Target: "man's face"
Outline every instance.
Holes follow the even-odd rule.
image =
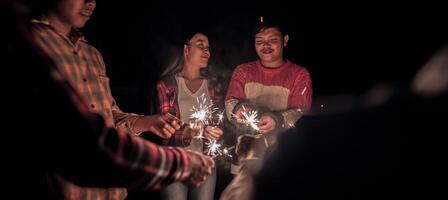
[[[280,32],[279,32],[277,28],[271,27],[273,28],[268,28],[261,31],[255,36],[255,45],[256,51],[260,59],[264,62],[275,62],[280,60],[283,59],[283,50],[284,46],[286,46],[288,38],[287,34],[284,38]]]
[[[76,28],[80,28],[84,27],[85,23],[89,20],[96,6],[96,1],[94,0],[61,0],[57,8],[57,14],[63,21],[65,23],[71,26]]]
[[[197,66],[201,68],[205,67],[208,65],[208,61],[210,57],[209,44],[208,37],[200,33],[196,33],[191,39],[187,45],[185,45],[184,50],[185,57],[186,61],[187,62],[194,66]]]

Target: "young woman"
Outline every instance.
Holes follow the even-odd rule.
[[[197,32],[187,39],[183,47],[183,54],[174,65],[166,69],[162,76],[162,78],[157,85],[159,101],[159,111],[162,113],[168,112],[179,118],[184,122],[189,123],[192,112],[191,107],[199,107],[197,99],[206,99],[206,103],[212,101],[216,106],[223,102],[223,95],[220,94],[222,90],[219,84],[215,84],[208,76],[201,72],[207,67],[210,56],[209,43],[208,38],[204,33]],[[201,199],[208,200],[213,199],[216,181],[216,168],[202,185],[197,188],[189,188],[185,185],[181,183],[171,185],[166,188],[162,189],[162,199],[170,200],[179,199]],[[177,131],[169,140],[165,140],[164,144],[172,146],[182,146],[193,151],[203,152],[204,140],[199,139],[195,139],[193,133],[198,133],[187,126],[182,130]],[[217,140],[224,132],[218,127],[202,127],[203,136],[208,139]]]

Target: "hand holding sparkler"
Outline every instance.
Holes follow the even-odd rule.
[[[277,124],[276,120],[274,120],[271,116],[267,115],[265,115],[261,117],[258,122],[259,132],[263,134],[264,134],[268,133],[276,128]]]
[[[191,113],[190,117],[190,128],[197,129],[202,129],[198,135],[194,136],[195,138],[200,137],[202,140],[204,137],[208,139],[216,140],[224,133],[218,126],[222,123],[224,116],[224,111],[219,112],[218,108],[214,106],[213,102],[207,99],[204,93],[196,99],[198,105],[194,106],[190,109]]]
[[[249,127],[258,132],[260,130],[258,126],[258,121],[259,123],[258,116],[258,111],[246,108],[247,107],[243,106],[241,108],[237,110],[235,114],[233,114],[235,118],[237,123],[242,124],[244,124]]]
[[[164,114],[151,115],[145,116],[138,118],[134,125],[134,131],[137,132],[150,131],[155,134],[162,138],[166,139],[170,138],[175,131],[180,129],[180,128],[184,123],[179,119],[172,115],[168,113],[162,113]]]
[[[205,137],[212,140],[218,140],[223,133],[223,132],[220,128],[216,127],[207,126],[204,133]]]
[[[237,110],[234,114],[232,114],[235,119],[237,123],[244,124],[246,123],[246,120],[245,115],[246,117],[248,113],[252,111],[253,110],[244,106],[243,106]]]

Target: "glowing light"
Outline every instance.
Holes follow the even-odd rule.
[[[244,111],[240,114],[242,114],[244,118],[243,120],[246,125],[246,126],[250,126],[252,128],[257,131],[259,131],[259,128],[257,124],[258,124],[259,120],[257,119],[258,113],[256,110],[251,110],[248,112],[246,112],[244,107],[243,105],[243,109]]]
[[[228,148],[226,147],[224,148],[222,152],[224,156],[226,156],[232,158],[232,156],[229,151],[235,148],[234,146]]]
[[[204,144],[206,145],[208,149],[206,153],[208,155],[213,157],[217,157],[218,155],[222,155],[222,150],[220,148],[221,146],[222,145],[216,142],[218,141],[214,140],[210,140]]]

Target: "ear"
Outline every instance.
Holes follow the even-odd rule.
[[[289,35],[285,35],[284,38],[284,47],[286,47],[289,40]]]
[[[184,49],[183,50],[184,56],[187,56],[189,52],[189,46],[185,44],[184,45]]]

